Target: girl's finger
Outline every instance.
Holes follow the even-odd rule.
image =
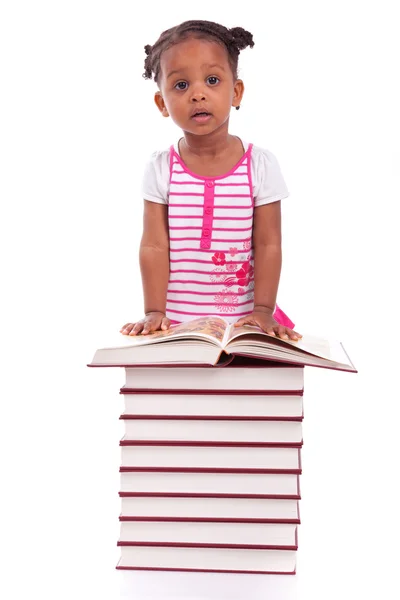
[[[159,324],[159,320],[154,318],[150,318],[145,322],[142,333],[143,335],[147,335],[159,329],[160,325]]]
[[[236,328],[237,327],[242,326],[246,324],[251,324],[251,322],[248,317],[243,317],[240,319],[234,324]]]
[[[288,335],[286,332],[286,327],[283,326],[279,326],[278,329],[278,334],[281,339],[288,339],[289,336]]]
[[[132,325],[133,326],[135,325],[131,323],[126,323],[120,330],[120,332],[122,332],[129,329],[130,330]]]
[[[133,336],[138,334],[142,332],[143,327],[143,323],[141,322],[139,322],[135,324],[129,335]]]
[[[288,330],[289,337],[290,339],[295,341],[299,339],[301,336],[294,331],[292,330]]]
[[[171,325],[170,319],[166,317],[165,316],[162,320],[161,324],[161,328],[162,330],[166,330],[170,328],[170,323]]]

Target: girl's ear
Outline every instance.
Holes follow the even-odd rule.
[[[159,110],[164,117],[169,117],[169,114],[167,109],[160,91],[157,91],[154,96],[154,100]]]
[[[244,92],[244,84],[242,80],[238,79],[234,84],[234,93],[232,101],[232,106],[236,108],[240,106],[241,102]]]

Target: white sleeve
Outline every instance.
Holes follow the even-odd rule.
[[[158,151],[153,153],[145,167],[142,183],[142,197],[146,200],[162,204],[168,204],[169,194],[169,150],[164,151]]]
[[[253,193],[254,197],[255,207],[281,200],[289,196],[289,192],[281,172],[279,164],[273,153],[265,149],[254,147],[252,154]]]

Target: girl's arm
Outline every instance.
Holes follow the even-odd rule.
[[[279,283],[282,263],[281,238],[281,201],[277,201],[255,208],[254,213],[253,245],[254,257],[254,279],[255,283],[254,294],[254,309],[252,313],[240,319],[234,326],[248,325],[257,325],[267,333],[273,335],[277,335],[282,338],[295,340],[302,336],[289,328],[277,323],[273,316]]]
[[[281,239],[281,203],[278,201],[255,208],[254,217],[253,243],[255,278],[254,301],[254,308],[268,309],[272,313],[275,308],[277,294],[281,271],[282,262]]]
[[[169,277],[169,240],[167,214],[167,205],[155,203],[156,202],[144,201],[143,232],[140,247],[139,256],[144,298],[144,306],[145,314],[152,312],[160,312],[165,313],[166,307],[167,288]]]
[[[167,291],[169,276],[169,241],[167,211],[166,205],[144,200],[143,231],[139,254],[144,300],[144,307],[145,317],[136,323],[128,323],[120,331],[125,334],[135,335],[139,333],[146,334],[159,329],[168,329],[170,322],[165,316]]]

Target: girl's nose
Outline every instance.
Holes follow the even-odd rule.
[[[193,91],[191,98],[191,101],[194,102],[200,102],[205,100],[206,98],[204,91],[196,90],[198,91]]]

